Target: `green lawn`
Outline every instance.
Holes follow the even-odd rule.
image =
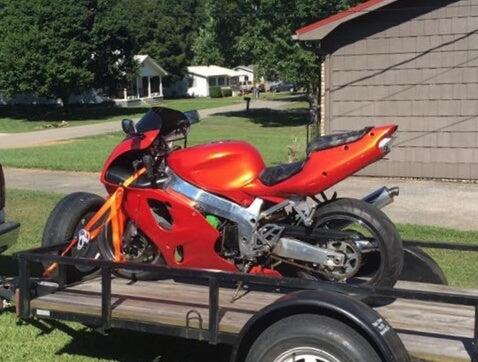
[[[132,361],[143,360],[167,362],[183,361],[188,362],[200,362],[205,361],[218,362],[227,361],[230,350],[227,346],[209,346],[208,344],[136,332],[116,330],[111,331],[108,336],[103,336],[80,324],[55,321],[35,321],[35,323],[19,324],[12,308],[0,314],[1,361],[35,361],[54,360],[83,361]],[[17,275],[17,263],[10,257],[13,252],[39,246],[43,227],[50,212],[62,195],[58,194],[9,189],[6,212],[10,220],[19,220],[22,224],[17,245],[0,256],[0,275]],[[470,253],[454,253],[444,252],[433,255],[443,268],[451,284],[463,286],[478,287],[478,281],[475,274],[478,255]],[[478,241],[478,232],[462,232],[441,228],[410,225],[398,225],[399,231],[404,239],[454,241],[462,243],[470,243]],[[41,269],[37,268],[33,272],[39,274]]]
[[[0,133],[28,132],[61,126],[61,121],[67,121],[69,126],[74,126],[102,122],[120,120],[124,118],[129,118],[136,119],[141,117],[150,107],[146,105],[140,107],[126,108],[99,105],[79,106],[72,106],[70,114],[66,117],[62,108],[42,106],[0,106]],[[165,100],[161,105],[183,111],[198,109],[214,108],[244,102],[243,97],[228,97],[226,98],[202,98],[180,99]]]
[[[478,252],[469,252],[434,249],[424,249],[440,266],[444,272],[450,285],[465,287],[471,287],[478,288],[477,266],[478,264]],[[408,224],[399,224],[398,228],[403,240],[432,241],[453,242],[478,245],[478,231],[458,231],[450,229],[437,227],[412,225]]]
[[[245,140],[256,146],[260,151],[268,164],[275,164],[287,162],[289,145],[301,152],[299,157],[304,154],[306,132],[305,125],[308,115],[298,111],[255,110],[250,112],[236,112],[225,115],[207,118],[192,127],[189,136],[189,145],[224,139],[233,139]],[[72,140],[53,145],[33,148],[0,150],[0,158],[3,165],[13,167],[81,171],[99,171],[109,154],[115,146],[125,136],[120,132],[111,134]]]

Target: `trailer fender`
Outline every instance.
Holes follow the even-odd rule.
[[[404,262],[401,273],[398,280],[413,281],[424,283],[448,285],[448,283],[445,274],[435,260],[431,257],[419,247],[415,246],[404,247]]]
[[[335,292],[312,290],[294,292],[286,295],[259,311],[245,324],[240,333],[233,348],[231,356],[231,362],[243,362],[253,343],[262,332],[271,325],[281,319],[293,315],[307,313],[313,313],[335,318],[353,328],[363,336],[373,347],[384,361],[396,362],[409,361],[410,358],[399,336],[385,320],[375,311],[365,304],[347,295]]]

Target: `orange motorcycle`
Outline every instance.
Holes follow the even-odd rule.
[[[123,120],[122,125],[127,137],[113,150],[105,164],[100,178],[109,195],[108,201],[97,195],[81,192],[72,194],[61,200],[51,214],[44,231],[43,245],[51,245],[72,240],[64,253],[75,256],[164,265],[187,268],[199,268],[329,280],[344,282],[391,286],[396,282],[403,264],[403,251],[401,241],[394,224],[375,204],[391,199],[386,188],[373,193],[365,200],[324,196],[324,192],[340,181],[381,158],[389,152],[397,125],[369,127],[356,131],[319,137],[308,143],[305,159],[298,162],[267,167],[256,148],[244,141],[220,141],[189,147],[186,142],[194,113],[185,113],[162,107],[151,108],[136,125],[130,120]],[[120,274],[141,279],[154,278],[154,273],[122,270]],[[69,271],[76,278],[90,272],[89,267],[76,267]],[[184,139],[184,146],[178,146],[178,139]]]

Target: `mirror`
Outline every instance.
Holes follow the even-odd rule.
[[[191,125],[197,123],[199,123],[200,119],[200,118],[199,114],[197,110],[194,110],[190,111],[184,112],[184,114],[188,120]]]
[[[137,132],[134,123],[131,119],[123,119],[122,122],[122,128],[124,132],[125,133],[129,135],[135,135]]]

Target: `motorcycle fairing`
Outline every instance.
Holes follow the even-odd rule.
[[[143,136],[138,136],[128,137],[116,146],[106,161],[102,169],[102,173],[100,178],[102,183],[107,187],[109,193],[113,191],[127,176],[132,174],[134,170],[132,166],[132,162],[135,158],[136,153],[139,155],[141,151],[151,146],[151,145],[158,135],[160,131],[150,131],[143,134]],[[126,161],[121,158],[130,155],[131,160]],[[115,163],[121,163],[121,169],[116,169]],[[125,168],[125,164],[129,166],[129,168]]]
[[[129,188],[125,194],[125,210],[127,215],[150,240],[154,240],[167,265],[174,266],[225,270],[230,271],[237,271],[236,267],[228,261],[220,257],[215,251],[215,244],[221,234],[206,220],[202,214],[193,207],[195,203],[181,195],[173,192],[166,192],[160,189],[137,189]],[[154,216],[149,203],[150,200],[164,203],[170,215],[172,222],[169,228],[162,226]],[[182,250],[182,260],[178,261],[175,257],[175,253],[180,246]]]

